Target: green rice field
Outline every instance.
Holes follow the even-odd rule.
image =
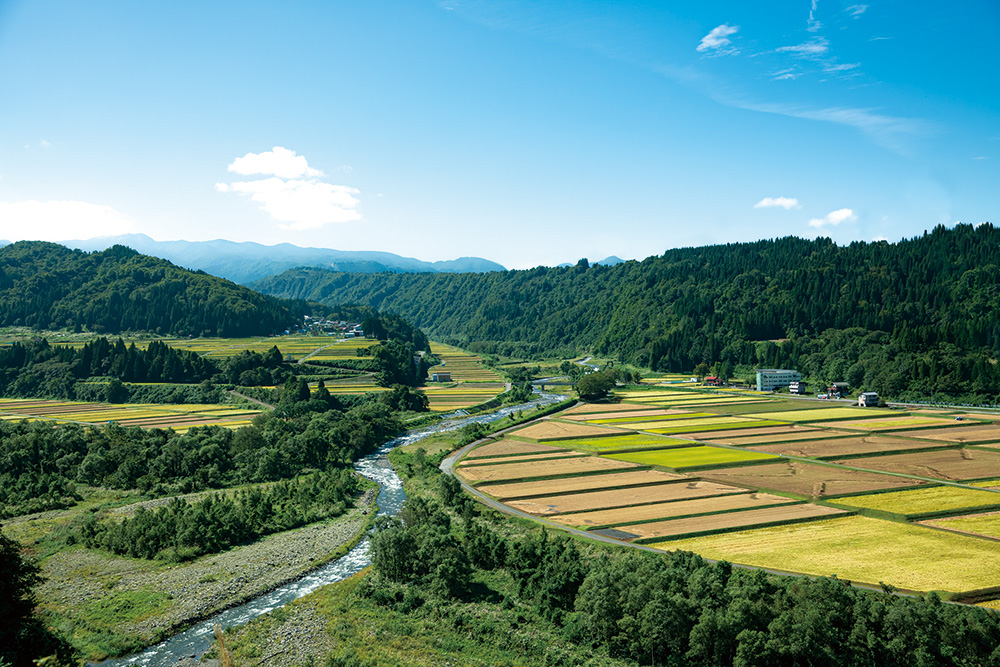
[[[603,452],[635,449],[637,450],[684,446],[691,446],[690,441],[673,438],[661,437],[639,434],[630,434],[626,435],[592,438],[584,438],[550,441],[549,444],[563,448],[594,452]]]
[[[660,466],[674,470],[692,469],[777,459],[775,455],[750,451],[708,446],[692,446],[658,450],[604,455],[605,457],[644,465]]]

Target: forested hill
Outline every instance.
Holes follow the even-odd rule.
[[[460,343],[478,351],[519,355],[594,352],[660,370],[689,371],[702,362],[721,368],[740,364],[797,367],[817,381],[843,380],[897,397],[941,396],[996,400],[1000,392],[996,360],[1000,337],[1000,230],[989,224],[934,228],[932,232],[893,244],[856,242],[841,248],[828,239],[806,240],[795,238],[672,250],[661,256],[608,267],[581,262],[573,267],[458,275],[348,274],[317,270],[293,270],[255,283],[257,290],[283,297],[316,300],[326,304],[357,303],[400,314],[434,338]]]
[[[116,246],[101,252],[88,253],[45,242],[19,242],[0,248],[0,326],[26,326],[40,328],[77,327],[103,333],[115,333],[128,330],[156,332],[160,334],[230,336],[264,335],[281,331],[300,320],[304,306],[263,295],[220,278],[179,268],[167,261],[143,255],[123,246]]]

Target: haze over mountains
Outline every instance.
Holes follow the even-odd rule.
[[[101,251],[116,245],[124,245],[144,254],[162,258],[182,267],[198,270],[244,284],[297,267],[322,267],[337,271],[357,273],[404,272],[429,273],[448,273],[504,271],[506,267],[491,261],[476,257],[462,257],[454,260],[429,262],[385,252],[371,251],[345,251],[321,248],[305,248],[286,243],[268,246],[252,242],[235,242],[221,239],[201,242],[183,241],[157,241],[144,234],[126,234],[61,242],[66,246],[87,251]]]

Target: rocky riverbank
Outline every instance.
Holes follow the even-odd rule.
[[[358,538],[375,510],[376,489],[366,492],[353,509],[340,518],[269,536],[253,543],[186,563],[172,565],[159,562],[119,557],[77,546],[54,554],[42,561],[42,575],[46,581],[36,590],[38,601],[63,631],[93,659],[129,652],[153,643],[202,618],[255,597],[297,578],[338,556]]]

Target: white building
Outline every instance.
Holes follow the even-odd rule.
[[[800,373],[792,370],[778,369],[756,369],[756,377],[757,391],[772,391],[777,388],[789,386],[792,382],[800,382],[802,378]]]

